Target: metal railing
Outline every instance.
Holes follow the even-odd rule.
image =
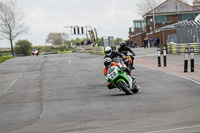
[[[170,43],[168,42],[183,43],[200,43],[200,23],[199,21],[189,20],[191,21],[185,20],[180,22],[179,22],[173,25],[176,28],[177,34],[172,34],[168,35],[168,39],[167,42]]]
[[[180,44],[174,43],[170,43],[172,44],[167,44],[167,51],[168,53],[177,54],[181,54],[185,53],[185,50],[186,48],[190,50],[192,48],[194,48],[194,52],[195,54],[199,54],[200,52],[200,43],[184,43]]]

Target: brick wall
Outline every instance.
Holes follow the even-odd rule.
[[[143,43],[144,39],[146,36],[146,31],[145,33],[141,33],[141,34],[130,38],[130,39],[134,45],[135,42],[137,45],[137,46],[142,47],[143,47]]]
[[[134,28],[134,34],[141,33],[142,32],[142,28]]]
[[[178,16],[176,15],[172,15],[171,18],[171,22],[170,23],[166,23],[162,24],[164,23],[155,24],[155,29],[168,25],[170,25],[178,22]],[[147,32],[152,32],[154,27],[153,22],[149,22],[147,21],[146,24],[146,28]],[[152,19],[152,17],[147,17],[147,20],[149,19]],[[149,28],[152,27],[152,29]]]
[[[154,43],[157,36],[160,40],[160,44],[166,44],[167,43],[168,35],[169,34],[177,33],[177,31],[175,30],[165,30],[158,32],[147,36],[148,40],[152,37],[154,38]]]

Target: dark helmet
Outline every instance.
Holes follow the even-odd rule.
[[[112,54],[112,48],[109,46],[108,45],[105,49],[105,54],[109,56]]]
[[[108,57],[107,56],[104,60],[104,64],[106,67],[110,67],[111,65],[112,59]]]
[[[126,45],[126,43],[125,42],[121,42],[120,45],[121,47],[125,47]]]

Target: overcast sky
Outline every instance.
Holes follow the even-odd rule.
[[[62,28],[65,26],[91,26],[97,30],[98,37],[100,38],[103,36],[114,36],[114,38],[121,37],[119,38],[128,39],[128,33],[129,27],[133,27],[133,20],[138,19],[142,19],[142,16],[137,14],[137,7],[136,3],[139,3],[143,0],[12,0],[17,4],[20,9],[25,13],[24,18],[25,25],[29,28],[29,33],[24,35],[19,36],[15,41],[27,39],[31,42],[33,46],[46,45],[45,41],[49,33],[56,32],[64,32],[70,34],[71,39],[78,37],[83,38],[87,36],[79,36],[71,35],[71,30],[68,28]],[[0,41],[0,47],[10,47],[9,41]],[[193,0],[187,0],[191,6]],[[7,2],[11,0],[9,0],[0,0],[2,2]]]

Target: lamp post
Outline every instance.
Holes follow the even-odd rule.
[[[155,6],[154,4],[153,11],[153,28],[154,26],[153,30],[154,42],[156,40],[155,31],[155,13],[154,8],[155,10]]]
[[[154,5],[153,12],[153,20],[154,32],[155,30],[155,11],[154,10],[155,6]]]

